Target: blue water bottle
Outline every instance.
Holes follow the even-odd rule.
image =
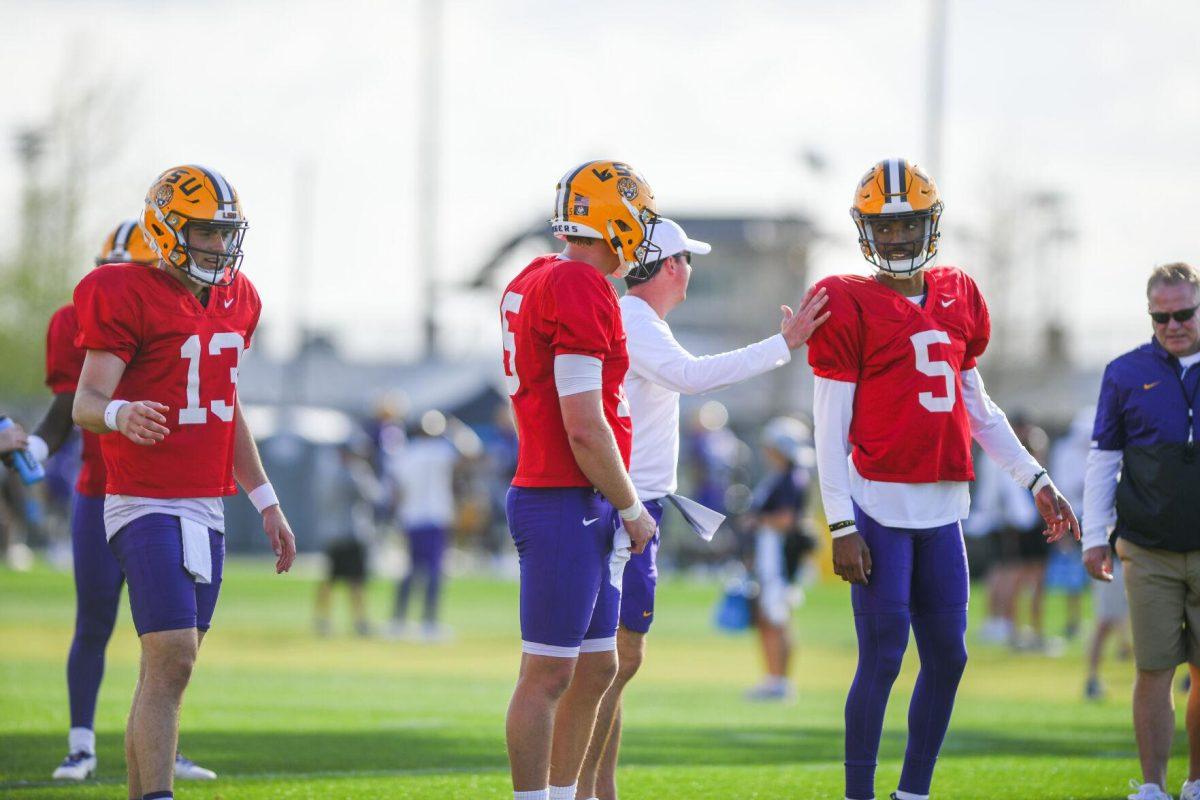
[[[44,479],[45,475],[42,465],[36,461],[27,450],[16,450],[4,456],[4,462],[17,471],[25,485],[31,485]],[[0,431],[13,427],[13,423],[7,416],[0,416]]]

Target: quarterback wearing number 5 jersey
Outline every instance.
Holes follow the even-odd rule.
[[[261,302],[249,280],[240,274],[242,238],[247,227],[236,192],[217,171],[188,164],[162,172],[147,193],[140,225],[158,260],[156,267],[117,263],[100,267],[81,280],[73,297],[80,324],[76,345],[87,350],[74,401],[75,422],[103,436],[102,447],[106,471],[104,521],[109,543],[127,579],[131,610],[142,647],[142,670],[125,734],[130,797],[171,798],[177,730],[175,722],[201,639],[210,626],[222,579],[224,550],[222,497],[236,492],[235,478],[262,514],[264,529],[277,556],[276,571],[287,571],[295,555],[294,538],[266,476],[236,396],[240,357],[250,344],[261,313]]]
[[[908,743],[898,788],[892,798],[920,800],[929,797],[934,766],[946,732],[966,657],[968,572],[960,522],[968,514],[972,438],[1018,482],[1032,491],[1052,541],[1079,530],[1073,512],[1038,463],[1021,445],[1002,411],[989,398],[975,365],[991,336],[987,307],[973,279],[954,267],[926,267],[936,254],[942,203],[931,177],[901,158],[877,163],[858,184],[852,210],[863,255],[878,271],[871,277],[838,275],[818,283],[828,291],[830,318],[809,341],[809,359],[815,374],[814,420],[822,496],[833,537],[834,571],[851,585],[860,659],[845,707],[846,799],[874,799],[874,775],[887,698],[901,666],[911,627],[922,663],[910,705]]]
[[[623,386],[628,360],[618,298],[607,278],[643,270],[656,259],[650,235],[658,221],[652,189],[632,168],[621,162],[592,160],[566,173],[559,183],[552,229],[567,245],[562,253],[537,258],[506,286],[500,305],[504,374],[518,426],[518,465],[507,499],[507,521],[519,556],[522,665],[507,717],[507,736],[515,800],[572,799],[599,702],[616,672],[616,637],[621,594],[600,591],[607,582],[620,589],[622,570],[631,550],[639,553],[653,537],[657,524],[640,502],[628,473],[632,432]]]

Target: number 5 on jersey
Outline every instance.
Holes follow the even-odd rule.
[[[201,337],[197,334],[192,334],[180,348],[181,358],[186,359],[188,363],[186,394],[187,406],[179,410],[179,424],[205,424],[209,409],[222,422],[231,422],[234,417],[234,405],[223,400],[213,400],[207,409],[200,404],[200,365],[202,354]],[[213,334],[209,341],[208,350],[209,355],[216,356],[223,350],[231,349],[237,351],[234,365],[230,370],[230,382],[236,390],[240,359],[245,347],[245,340],[239,332],[219,332]]]
[[[952,411],[956,397],[955,371],[949,362],[940,360],[936,361],[930,359],[929,349],[934,343],[951,344],[951,339],[946,332],[938,330],[926,330],[910,336],[916,355],[916,369],[923,374],[944,379],[946,392],[945,396],[937,396],[932,392],[919,392],[918,399],[920,404],[930,412],[943,413]]]

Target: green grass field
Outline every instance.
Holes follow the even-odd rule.
[[[273,576],[264,562],[231,562],[217,615],[185,702],[180,743],[188,755],[222,775],[216,783],[178,785],[180,798],[511,798],[504,742],[504,714],[519,659],[515,583],[465,578],[450,584],[446,618],[458,635],[452,644],[430,646],[339,636],[320,640],[310,633],[311,578]],[[708,623],[718,586],[668,580],[663,587],[645,668],[628,693],[621,787],[625,798],[841,798],[841,705],[855,667],[848,589],[831,583],[815,588],[797,615],[799,700],[787,706],[749,705],[739,694],[759,676],[753,638],[721,636]],[[970,663],[934,783],[935,798],[1124,798],[1128,779],[1137,773],[1128,704],[1131,665],[1111,662],[1106,677],[1114,698],[1100,705],[1081,702],[1082,656],[1078,643],[1060,659],[1018,655],[972,642]],[[74,616],[71,576],[40,567],[29,574],[0,570],[0,796],[7,798],[123,798],[122,725],[135,676],[137,642],[125,607],[112,643],[97,719],[100,778],[85,785],[55,786],[47,778],[63,755],[68,724],[64,666]],[[907,697],[917,670],[913,647],[888,713],[877,788],[881,798],[894,789],[903,750]],[[380,618],[388,607],[390,588],[377,581],[371,603]],[[1182,779],[1183,759],[1176,759],[1171,775],[1173,791]]]

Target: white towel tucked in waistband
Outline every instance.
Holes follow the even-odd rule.
[[[210,538],[208,528],[202,524],[187,518],[180,517],[184,565],[185,569],[192,575],[195,582],[201,584],[210,584],[212,579],[212,560]]]
[[[609,564],[610,572],[610,583],[616,589],[621,590],[623,586],[623,574],[625,567],[631,556],[631,539],[623,525],[618,527],[614,535],[613,546]]]

